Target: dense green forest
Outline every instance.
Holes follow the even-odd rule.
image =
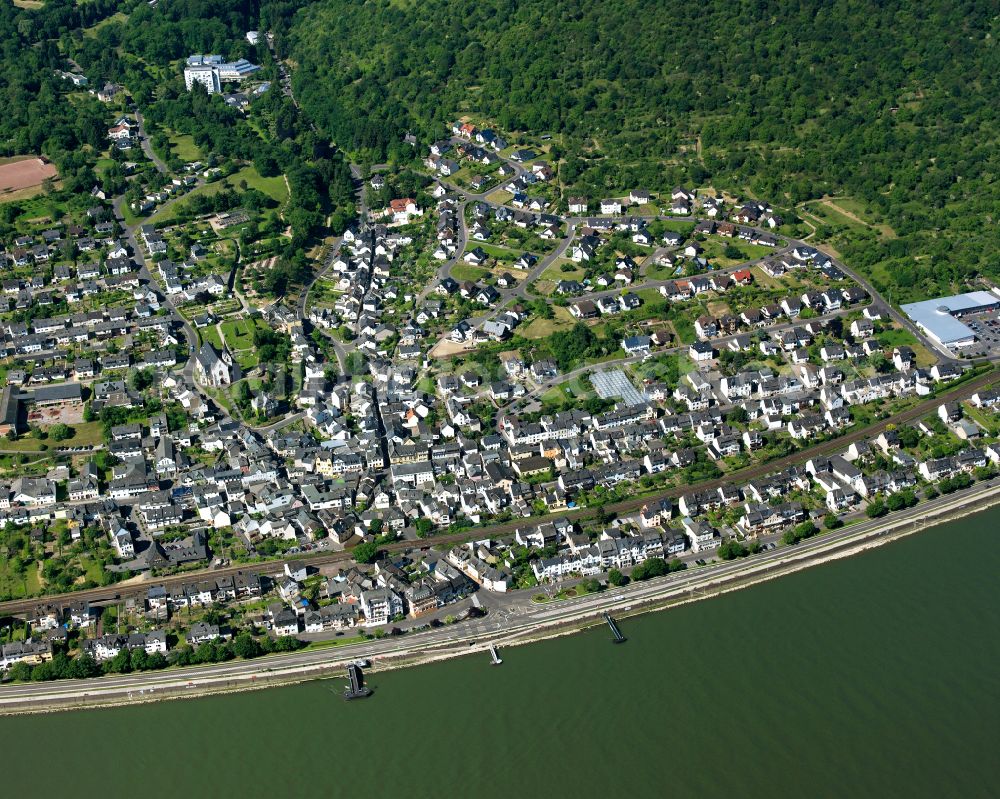
[[[104,148],[106,141],[107,113],[95,99],[82,98],[73,104],[66,97],[67,83],[55,74],[55,69],[64,69],[66,65],[58,46],[58,37],[67,31],[90,26],[112,14],[121,4],[115,0],[95,0],[78,6],[67,0],[53,0],[37,10],[19,9],[9,2],[0,4],[0,58],[3,64],[0,82],[0,157],[19,154],[43,154],[58,166],[66,188],[70,191],[88,191],[93,184],[92,160],[85,148]]]
[[[275,57],[283,57],[287,29],[303,0],[173,0],[152,6],[143,0],[48,0],[42,7],[22,9],[7,3],[0,5],[0,27],[4,80],[0,82],[0,156],[41,153],[57,164],[63,185],[57,196],[62,202],[91,203],[90,188],[99,182],[110,196],[127,190],[139,197],[144,189],[141,180],[128,185],[119,166],[94,170],[107,144],[107,127],[126,107],[102,105],[93,95],[58,76],[59,70],[80,68],[89,78],[93,90],[110,81],[124,85],[138,110],[142,112],[155,148],[169,153],[168,133],[188,134],[210,161],[251,162],[262,176],[286,175],[291,196],[280,210],[283,223],[293,230],[275,272],[284,280],[300,273],[303,256],[328,217],[334,229],[342,229],[354,217],[353,186],[346,160],[329,146],[329,138],[312,129],[292,101],[278,90]],[[264,66],[260,75],[274,86],[257,99],[248,115],[228,106],[220,96],[210,97],[200,90],[186,92],[180,67],[186,55],[209,51],[233,59],[244,57]],[[229,207],[261,199],[259,193],[220,192],[213,199],[214,206]],[[244,35],[253,28],[274,32],[274,55],[263,41],[254,47]],[[8,231],[20,209],[17,203],[4,204],[2,220]],[[177,171],[184,165],[171,154],[170,167]]]
[[[291,100],[274,88],[255,101],[250,118],[227,105],[221,97],[185,89],[179,64],[191,53],[216,53],[231,59],[246,58],[263,66],[261,77],[277,82],[278,74],[272,55],[266,44],[249,45],[245,31],[262,27],[276,30],[276,52],[280,55],[284,40],[282,32],[300,4],[292,0],[175,0],[152,7],[142,2],[131,9],[127,19],[111,21],[87,36],[78,31],[65,33],[61,45],[89,73],[123,83],[144,113],[154,135],[167,129],[191,136],[203,152],[253,163],[262,176],[287,174],[292,196],[283,214],[294,230],[293,251],[301,248],[329,211],[335,211],[334,227],[343,227],[353,214],[353,189],[346,160],[329,148],[328,138],[316,134],[304,121]]]
[[[444,134],[453,118],[463,113],[507,131],[554,134],[563,187],[597,197],[636,185],[661,190],[680,182],[754,194],[789,208],[823,196],[850,196],[873,225],[821,224],[820,235],[833,240],[844,255],[900,298],[958,285],[978,272],[998,276],[996,219],[1000,209],[1000,92],[999,21],[994,4],[971,1],[780,0],[770,3],[687,3],[672,0],[585,4],[575,0],[320,0],[297,13],[287,47],[297,67],[295,89],[307,113],[337,144],[370,161],[406,156],[400,138],[410,129],[427,141]]]

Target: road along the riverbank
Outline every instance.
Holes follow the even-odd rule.
[[[789,547],[783,547],[741,560],[722,563],[600,593],[533,606],[502,620],[495,618],[502,610],[476,620],[413,635],[285,654],[260,659],[91,679],[0,687],[0,714],[15,714],[118,705],[263,688],[342,674],[347,663],[360,658],[372,659],[374,671],[404,667],[479,652],[484,657],[488,645],[513,646],[571,633],[602,622],[602,614],[609,611],[620,618],[715,596],[839,558],[850,556],[918,531],[1000,504],[1000,489],[994,481],[880,519],[861,522]]]

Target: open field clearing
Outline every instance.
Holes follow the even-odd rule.
[[[54,165],[33,155],[0,160],[0,201],[24,198],[32,190],[36,189],[42,185],[46,179],[57,177],[57,171]]]

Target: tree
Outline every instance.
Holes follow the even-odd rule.
[[[60,442],[71,438],[74,432],[69,426],[63,423],[57,423],[50,428],[49,433],[53,440]]]
[[[244,381],[240,381],[236,386],[234,399],[240,407],[248,407],[252,399],[252,394],[248,383]]]
[[[252,659],[258,657],[264,653],[263,648],[257,639],[247,631],[242,631],[232,640],[232,648],[235,655],[243,659]]]
[[[104,669],[106,673],[116,673],[124,674],[132,672],[132,663],[129,650],[124,648],[114,657],[104,663]]]
[[[133,372],[131,379],[132,388],[137,392],[141,392],[152,386],[155,380],[155,372],[150,368],[145,369],[140,369]]]
[[[132,649],[130,655],[130,666],[133,671],[143,671],[148,669],[148,656],[144,647],[137,647]]]
[[[25,662],[21,661],[10,666],[7,673],[8,678],[13,682],[27,682],[31,680],[32,676],[32,667]]]
[[[748,411],[744,408],[736,405],[727,415],[727,420],[730,424],[743,425],[747,424],[749,421],[749,416]]]
[[[818,529],[812,521],[806,521],[799,524],[794,528],[797,535],[801,538],[807,538],[815,535],[818,531]]]
[[[148,656],[146,664],[147,670],[157,670],[165,668],[168,664],[168,660],[164,654],[160,652],[154,652]]]
[[[611,569],[608,573],[608,582],[612,585],[617,587],[625,585],[629,579],[618,569]]]
[[[361,564],[368,564],[372,563],[376,560],[378,553],[378,545],[374,542],[362,542],[354,548],[353,553],[355,560]]]
[[[632,581],[642,581],[667,574],[669,570],[667,563],[661,558],[650,558],[634,567],[631,576]]]
[[[879,497],[877,497],[869,501],[866,511],[866,515],[870,518],[877,518],[886,515],[889,510],[884,500]]]
[[[733,538],[731,538],[721,544],[718,551],[719,556],[724,560],[731,560],[749,555],[749,550],[741,543]]]
[[[87,654],[81,654],[72,659],[65,676],[74,679],[92,678],[101,675],[102,671],[101,667],[91,655]]]
[[[415,526],[418,536],[422,538],[428,536],[433,531],[434,527],[433,521],[425,517],[416,519]]]
[[[56,667],[53,661],[47,661],[33,667],[31,673],[31,681],[37,682],[51,681],[57,679],[59,675]]]

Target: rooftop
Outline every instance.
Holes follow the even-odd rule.
[[[986,310],[1000,304],[1000,297],[989,291],[975,291],[967,293],[901,305],[902,309],[911,319],[942,344],[947,345],[974,338],[974,332],[955,316]]]

